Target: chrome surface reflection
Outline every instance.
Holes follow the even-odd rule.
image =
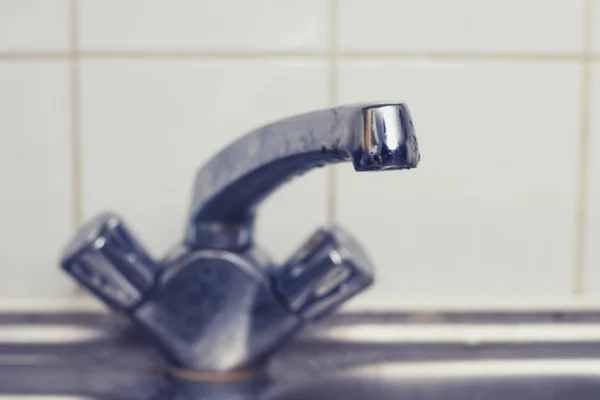
[[[559,325],[547,324],[527,324],[511,325],[487,324],[483,325],[471,324],[458,324],[454,325],[440,324],[412,324],[408,326],[368,324],[358,324],[350,327],[346,326],[331,327],[326,331],[314,333],[320,335],[317,339],[333,343],[379,343],[383,344],[390,343],[454,343],[459,342],[469,344],[504,343],[557,343],[596,342],[600,341],[600,325],[564,323]]]

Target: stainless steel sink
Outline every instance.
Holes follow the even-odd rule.
[[[307,329],[250,379],[225,382],[196,382],[174,378],[160,356],[126,321],[98,312],[36,313],[0,313],[0,400],[33,398],[38,399],[234,399],[238,400],[353,399],[471,399],[475,400],[516,399],[600,399],[600,312],[558,312],[339,314]]]
[[[282,400],[311,399],[413,399],[417,400],[450,399],[476,400],[557,399],[600,399],[600,362],[595,360],[565,359],[544,359],[542,360],[493,360],[477,361],[421,362],[412,364],[389,362],[351,369],[336,373],[308,384],[304,383],[275,391],[269,398]]]

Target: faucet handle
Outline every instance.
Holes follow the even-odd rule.
[[[289,309],[307,319],[316,319],[328,313],[359,292],[371,285],[373,281],[373,269],[369,258],[356,241],[339,227],[317,230],[301,248],[297,250],[278,272],[274,278],[275,288],[284,299]]]
[[[80,283],[86,287],[109,306],[114,309],[122,311],[128,311],[138,305],[154,284],[155,279],[160,267],[131,234],[119,217],[110,213],[105,213],[97,217],[80,229],[63,253],[61,260],[61,266]]]

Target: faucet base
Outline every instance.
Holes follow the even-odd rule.
[[[170,374],[174,377],[181,380],[193,382],[233,382],[246,381],[254,379],[262,373],[263,369],[251,369],[235,371],[211,372],[207,372],[175,368],[170,368]]]
[[[299,328],[302,321],[300,317],[288,311],[275,295],[269,275],[257,268],[256,261],[265,257],[253,247],[242,254],[219,250],[199,250],[183,255],[159,278],[155,288],[143,304],[129,314],[130,318],[149,334],[177,368],[208,372],[235,371],[260,365],[273,350]]]

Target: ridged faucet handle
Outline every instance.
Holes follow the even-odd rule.
[[[316,319],[335,309],[344,302],[372,284],[373,280],[373,269],[369,258],[356,241],[339,227],[331,227],[326,229],[320,229],[312,235],[309,239],[285,264],[277,273],[274,279],[276,289],[290,310],[306,319]]]
[[[80,283],[86,287],[109,306],[114,309],[121,311],[129,311],[138,305],[143,299],[145,295],[153,286],[160,267],[133,236],[118,216],[106,212],[92,220],[78,232],[63,253],[61,260],[61,266]]]

